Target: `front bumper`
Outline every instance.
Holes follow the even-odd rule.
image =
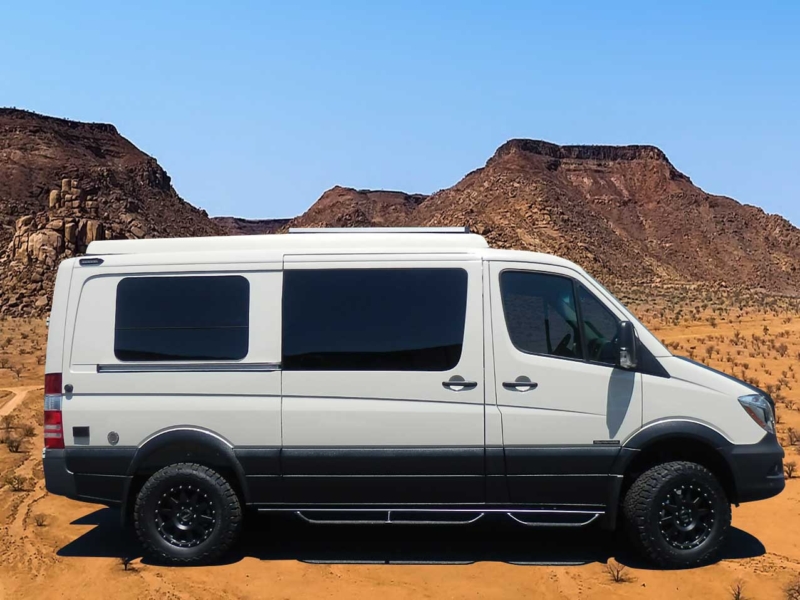
[[[729,465],[733,476],[737,503],[761,500],[775,496],[784,490],[785,484],[783,465],[784,451],[774,434],[767,434],[758,444],[744,445],[732,445],[721,450]]]

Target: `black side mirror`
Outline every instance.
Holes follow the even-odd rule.
[[[619,323],[618,333],[619,347],[618,366],[624,369],[635,369],[638,364],[637,349],[637,337],[635,329],[632,323],[628,321],[623,321]]]

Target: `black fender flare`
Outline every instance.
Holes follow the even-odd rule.
[[[726,438],[722,434],[710,427],[697,421],[677,419],[666,420],[654,422],[645,426],[632,435],[624,444],[612,467],[611,473],[617,475],[624,475],[632,460],[637,456],[639,452],[654,444],[673,439],[689,439],[700,442],[720,452],[720,454],[724,459],[723,449],[730,447],[734,444]]]
[[[127,522],[131,485],[135,476],[142,467],[148,466],[148,462],[157,457],[161,458],[158,463],[164,462],[164,466],[178,462],[198,462],[220,467],[230,468],[236,476],[238,486],[244,496],[244,502],[249,503],[249,494],[244,471],[234,452],[232,444],[212,431],[196,427],[180,426],[157,432],[136,450],[128,468],[121,510],[123,524]]]
[[[612,483],[610,487],[605,523],[607,528],[612,529],[616,527],[620,497],[623,490],[623,480],[631,464],[642,451],[655,444],[671,440],[688,439],[702,443],[718,452],[720,456],[730,470],[731,466],[724,450],[734,445],[720,433],[707,425],[687,419],[668,419],[647,424],[626,440],[611,467]]]

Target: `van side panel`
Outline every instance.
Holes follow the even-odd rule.
[[[128,267],[105,273],[102,267],[76,269],[72,287],[71,303],[76,306],[71,327],[66,331],[64,385],[73,385],[73,391],[65,395],[63,403],[64,432],[68,465],[75,475],[78,496],[119,501],[120,478],[132,476],[134,456],[138,464],[148,464],[142,454],[148,447],[175,454],[163,444],[153,444],[151,440],[161,437],[175,440],[179,456],[191,456],[190,450],[175,433],[181,430],[199,432],[232,449],[231,455],[256,447],[260,452],[249,453],[251,470],[261,476],[278,476],[277,469],[262,469],[261,459],[272,464],[281,444],[280,302],[282,279],[279,265],[244,272],[205,266],[190,273],[151,272],[142,273]],[[249,344],[245,358],[239,361],[120,361],[115,354],[116,289],[121,280],[142,275],[173,277],[208,275],[241,275],[249,281]]]

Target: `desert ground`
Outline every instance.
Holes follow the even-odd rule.
[[[45,324],[39,320],[0,320],[0,488],[0,599],[57,598],[258,598],[409,599],[430,598],[554,598],[671,598],[696,599],[736,598],[734,588],[744,589],[740,598],[765,599],[800,598],[788,595],[787,586],[800,576],[800,480],[789,477],[786,492],[775,498],[734,508],[732,536],[717,564],[685,571],[655,571],[629,553],[622,538],[599,531],[536,531],[514,528],[503,522],[486,522],[467,528],[419,528],[335,526],[312,527],[290,519],[251,518],[241,544],[225,564],[200,568],[163,568],[142,559],[132,533],[120,529],[116,511],[48,495],[44,489],[41,464]],[[624,299],[639,317],[676,353],[690,356],[769,390],[778,403],[779,433],[790,466],[800,460],[800,301],[721,289],[703,290],[687,287],[643,289]],[[608,565],[623,567],[619,583],[610,575]]]

